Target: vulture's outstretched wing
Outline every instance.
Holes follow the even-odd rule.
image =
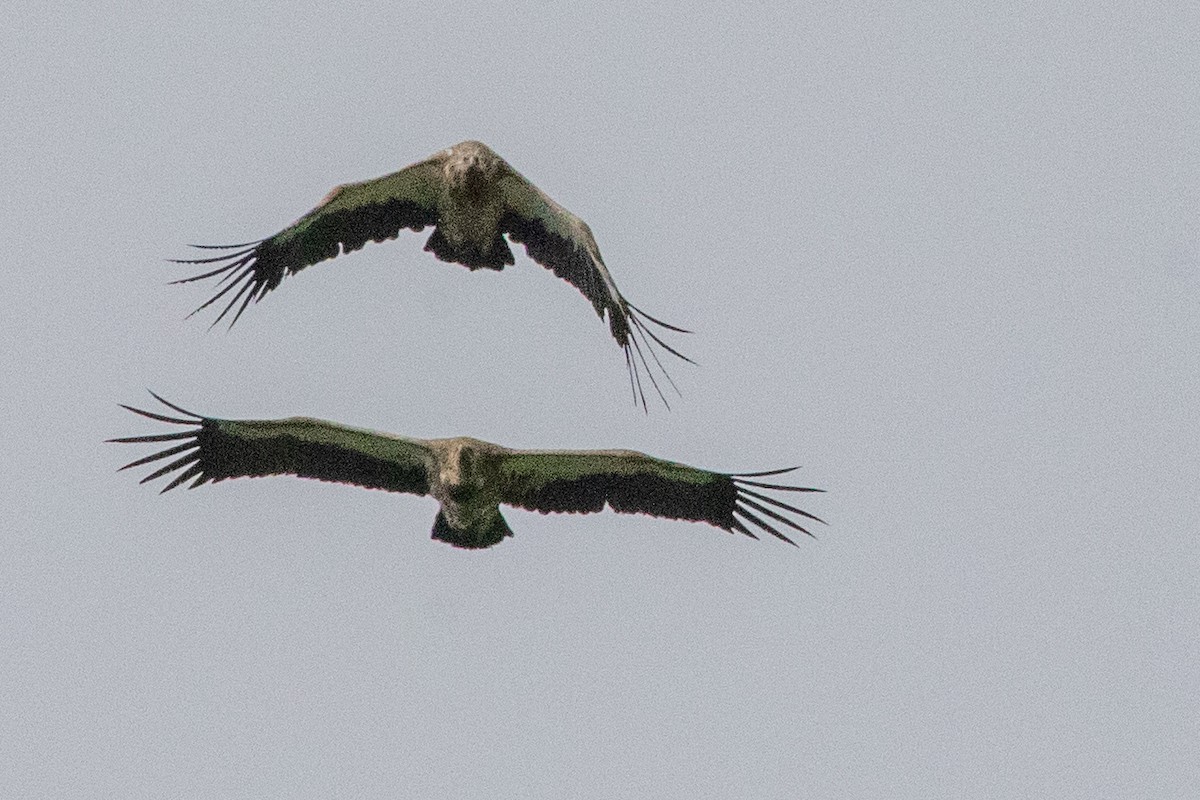
[[[763,491],[818,492],[823,490],[759,482],[750,478],[781,474],[795,468],[737,475],[707,471],[629,451],[609,451],[514,451],[504,457],[501,467],[501,503],[544,513],[555,512],[584,513],[599,512],[607,505],[619,513],[639,513],[682,520],[702,521],[728,531],[735,531],[757,539],[753,528],[761,529],[790,544],[796,543],[779,529],[783,526],[813,536],[789,514],[822,523],[818,517],[770,496]]]
[[[505,163],[499,180],[507,211],[500,223],[501,230],[511,241],[524,244],[529,257],[576,287],[593,305],[602,320],[607,313],[611,334],[624,351],[635,401],[645,408],[646,402],[640,372],[644,368],[653,388],[664,404],[669,406],[647,358],[647,354],[672,388],[678,390],[655,350],[656,345],[674,356],[690,363],[696,363],[662,340],[647,324],[678,333],[691,332],[663,322],[640,310],[622,296],[604,262],[589,226]]]
[[[402,229],[420,230],[437,222],[441,153],[391,174],[368,181],[341,185],[332,190],[318,205],[287,228],[262,241],[227,246],[193,245],[202,249],[226,249],[234,252],[212,258],[172,260],[176,263],[219,265],[215,269],[171,283],[186,283],[222,275],[215,295],[195,310],[194,314],[227,296],[232,295],[212,325],[216,324],[238,306],[230,322],[231,328],[251,301],[257,301],[280,284],[283,278],[316,263],[361,249],[369,241],[379,242],[396,238]]]
[[[386,435],[316,419],[299,417],[277,420],[224,420],[202,417],[170,403],[152,392],[153,397],[186,418],[171,417],[123,405],[128,411],[162,422],[186,426],[187,430],[172,433],[119,438],[108,441],[122,443],[181,442],[120,467],[128,469],[175,456],[179,457],[143,478],[142,483],[178,472],[161,491],[165,492],[191,480],[190,488],[231,478],[286,474],[377,489],[423,495],[428,492],[428,471],[434,458],[421,440]]]
[[[622,296],[608,271],[588,225],[537,188],[482,142],[464,141],[395,173],[377,179],[338,186],[318,206],[285,229],[264,240],[238,245],[197,247],[231,251],[223,255],[176,262],[208,265],[205,272],[176,281],[183,283],[219,277],[217,293],[192,314],[219,302],[224,305],[213,326],[229,315],[231,328],[250,304],[278,286],[283,278],[315,263],[363,248],[366,242],[396,238],[400,230],[436,226],[424,248],[443,260],[478,268],[500,269],[514,260],[505,238],[524,245],[530,257],[579,289],[603,319],[607,317],[612,336],[623,349],[635,402],[647,409],[646,389],[650,387],[669,408],[657,373],[678,392],[659,356],[659,349],[691,364],[691,360],[661,338],[666,332],[689,333],[640,311]],[[652,387],[643,386],[642,371]]]

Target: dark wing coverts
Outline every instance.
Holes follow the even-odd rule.
[[[599,451],[588,453],[516,452],[506,458],[503,468],[503,503],[540,512],[592,513],[602,511],[606,504],[619,513],[638,513],[681,520],[706,522],[719,528],[756,538],[754,527],[792,544],[796,544],[775,523],[812,536],[809,531],[781,511],[819,522],[816,516],[764,494],[761,490],[800,492],[820,492],[816,489],[757,482],[749,478],[785,473],[795,468],[737,475],[711,472],[629,451]]]
[[[196,415],[153,395],[156,399],[187,418],[171,417],[123,405],[129,411],[151,419],[189,427],[184,432],[120,438],[109,441],[121,443],[155,443],[179,440],[181,443],[126,464],[122,470],[173,457],[180,456],[143,478],[141,484],[177,472],[162,491],[165,492],[191,480],[190,488],[231,478],[286,474],[377,489],[421,495],[428,493],[426,453],[417,441],[396,437],[389,437],[310,418],[252,421],[217,420]]]
[[[314,264],[362,249],[368,241],[380,242],[396,238],[402,229],[420,230],[437,222],[437,188],[438,166],[432,158],[383,177],[337,187],[317,206],[287,228],[262,241],[230,246],[194,245],[202,249],[229,249],[237,252],[211,258],[175,260],[176,263],[219,264],[218,268],[171,283],[187,283],[222,275],[217,293],[192,313],[196,313],[227,296],[232,295],[213,324],[217,324],[237,305],[237,310],[230,322],[232,326],[252,300],[257,301],[280,284],[283,278]]]
[[[661,339],[646,323],[678,333],[690,333],[684,329],[665,323],[640,310],[621,295],[604,262],[589,226],[506,164],[507,173],[502,183],[504,197],[509,209],[500,222],[501,231],[513,242],[523,244],[530,258],[577,288],[591,303],[602,320],[607,315],[611,334],[624,351],[635,401],[646,407],[644,388],[640,376],[643,368],[653,388],[666,406],[667,402],[654,376],[647,354],[672,388],[678,391],[655,350],[655,344],[672,355],[690,363],[694,362]]]

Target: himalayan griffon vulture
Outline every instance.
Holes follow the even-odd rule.
[[[287,474],[390,491],[433,496],[440,504],[431,537],[461,548],[485,548],[513,534],[497,506],[502,504],[540,512],[592,513],[609,506],[615,511],[702,522],[756,539],[755,528],[795,545],[785,529],[812,535],[795,519],[822,520],[763,492],[816,492],[822,490],[752,480],[790,470],[737,474],[712,472],[626,450],[569,451],[512,449],[467,437],[425,440],[384,434],[305,417],[270,420],[225,420],[198,416],[154,395],[156,399],[183,417],[169,416],[128,406],[123,407],[143,417],[186,427],[183,431],[112,439],[121,443],[180,442],[121,467],[127,469],[178,456],[142,479],[142,483],[175,473],[163,493],[191,480],[188,488],[232,478]]]
[[[643,369],[659,398],[667,404],[650,363],[675,387],[654,349],[656,345],[682,360],[692,362],[658,336],[647,323],[678,333],[689,332],[651,317],[621,296],[587,224],[532,184],[485,144],[467,140],[394,173],[367,181],[338,185],[316,207],[279,232],[263,240],[237,245],[195,245],[204,249],[226,249],[234,252],[211,258],[173,260],[177,263],[219,265],[213,270],[172,282],[183,283],[221,276],[216,294],[192,313],[229,297],[214,325],[236,308],[230,328],[253,300],[257,302],[286,277],[312,265],[363,248],[367,242],[396,239],[402,229],[435,228],[423,248],[441,260],[479,269],[501,270],[515,261],[507,240],[524,244],[529,257],[579,289],[603,320],[607,313],[611,333],[624,352],[635,402],[647,407],[640,374]]]

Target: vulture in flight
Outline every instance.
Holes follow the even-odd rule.
[[[635,402],[647,408],[640,372],[644,370],[660,400],[667,403],[650,363],[674,386],[655,350],[655,346],[685,361],[692,361],[662,340],[650,325],[678,333],[689,332],[645,314],[620,294],[587,224],[532,184],[485,144],[467,140],[394,173],[370,180],[337,186],[317,206],[284,229],[263,240],[237,245],[194,245],[200,248],[233,251],[213,258],[179,259],[175,263],[217,265],[213,269],[172,283],[185,283],[221,276],[216,294],[192,313],[228,298],[214,325],[232,312],[230,328],[253,300],[257,302],[285,278],[307,267],[361,249],[368,242],[396,239],[402,229],[434,228],[424,247],[441,260],[479,269],[499,270],[515,262],[508,241],[524,244],[529,257],[572,284],[590,301],[602,321],[607,313],[610,332],[624,352]]]
[[[175,432],[111,439],[120,443],[173,443],[164,449],[126,464],[121,470],[172,459],[142,479],[142,483],[173,474],[163,493],[191,480],[188,488],[232,478],[284,474],[432,497],[441,504],[432,529],[432,537],[460,548],[486,548],[513,534],[497,506],[502,504],[540,512],[592,513],[609,506],[615,511],[702,522],[757,539],[756,529],[794,545],[786,530],[812,535],[797,519],[821,522],[816,516],[771,496],[768,492],[816,492],[822,490],[763,482],[754,479],[791,471],[787,469],[738,474],[712,472],[626,450],[517,450],[466,437],[427,440],[390,435],[305,417],[270,420],[224,420],[199,416],[150,393],[179,416],[170,416],[123,405],[127,410],[144,417],[186,428]]]

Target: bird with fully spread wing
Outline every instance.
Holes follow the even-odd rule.
[[[603,320],[607,313],[611,334],[623,349],[635,402],[646,408],[642,369],[664,405],[667,401],[650,364],[675,388],[655,350],[656,346],[683,360],[692,362],[652,331],[650,325],[681,333],[689,332],[647,315],[620,294],[587,224],[533,185],[485,144],[467,140],[394,173],[370,180],[337,186],[318,205],[288,227],[263,240],[237,245],[194,245],[203,249],[226,249],[234,252],[212,258],[178,259],[176,263],[219,265],[213,269],[172,283],[184,283],[221,276],[217,293],[193,313],[229,297],[214,325],[232,312],[231,328],[252,301],[258,302],[286,277],[312,265],[363,248],[368,241],[380,242],[398,237],[400,230],[435,227],[424,248],[441,260],[479,269],[501,270],[515,261],[507,240],[524,244],[529,257],[579,289]]]
[[[112,439],[120,443],[180,442],[124,465],[121,470],[179,456],[142,479],[142,483],[175,473],[163,493],[191,480],[188,488],[232,478],[287,474],[396,492],[433,496],[440,504],[431,537],[465,549],[490,547],[513,533],[498,508],[500,504],[541,512],[591,513],[609,507],[618,512],[703,522],[756,539],[755,528],[795,545],[783,530],[812,534],[794,519],[821,520],[764,492],[817,492],[822,490],[752,480],[792,470],[731,474],[708,471],[626,450],[517,450],[466,437],[426,440],[378,433],[311,418],[297,417],[274,420],[224,420],[196,415],[150,393],[182,418],[122,405],[127,410],[147,418],[185,427],[183,431]]]

